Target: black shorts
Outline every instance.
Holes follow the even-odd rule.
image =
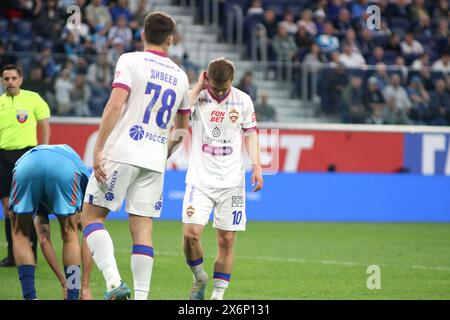
[[[16,162],[24,153],[33,148],[34,147],[25,147],[27,148],[16,150],[6,150],[0,149],[0,198],[9,197],[12,180],[12,172],[14,168]]]

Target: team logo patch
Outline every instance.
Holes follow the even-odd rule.
[[[17,116],[16,114],[17,120],[21,123],[23,123],[27,121],[28,117],[28,111],[26,110],[17,110]]]
[[[229,112],[229,116],[230,120],[234,123],[238,120],[239,116],[239,112],[237,110],[233,109],[230,111]]]
[[[110,201],[114,200],[114,194],[111,192],[107,192],[105,195],[105,199],[108,201]]]
[[[137,141],[141,140],[144,136],[145,131],[144,130],[140,125],[136,125],[132,127],[131,127],[129,131],[129,134],[132,139],[136,141]]]
[[[162,201],[163,197],[161,193],[160,200],[158,200],[155,204],[154,208],[158,211],[161,210],[162,206]]]
[[[215,127],[212,131],[212,133],[213,137],[217,138],[218,137],[221,135],[221,132],[219,128],[217,127]]]
[[[195,213],[195,209],[191,204],[188,208],[187,206],[186,213],[189,218],[190,217]]]

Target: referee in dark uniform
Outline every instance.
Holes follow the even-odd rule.
[[[0,261],[0,267],[4,267],[15,266],[11,233],[11,224],[9,216],[9,198],[12,180],[12,171],[17,160],[27,151],[37,145],[37,128],[40,128],[40,136],[41,144],[49,144],[50,136],[50,127],[49,122],[50,110],[46,102],[37,93],[30,91],[21,89],[23,79],[21,71],[16,65],[9,64],[2,67],[1,72],[2,83],[5,93],[0,96],[0,196],[5,217],[5,230],[8,247],[8,253],[7,257]],[[36,234],[33,227],[31,240],[33,241],[33,251],[36,258],[36,244],[37,246]]]

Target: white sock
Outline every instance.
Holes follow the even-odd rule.
[[[114,256],[114,248],[112,240],[107,230],[98,226],[94,231],[90,231],[92,224],[86,227],[84,231],[87,243],[92,255],[94,261],[99,269],[102,273],[106,282],[107,291],[120,286],[121,279]],[[99,224],[94,224],[97,225],[103,225]]]
[[[148,246],[140,245],[133,245],[133,252],[131,256],[131,267],[133,276],[134,284],[134,288],[135,300],[147,300],[150,288],[153,264],[153,248]]]
[[[194,261],[187,261],[187,263],[190,269],[194,276],[196,282],[205,280],[207,275],[203,268],[204,264],[203,262],[203,258],[201,258]]]
[[[214,279],[213,282],[213,291],[212,295],[211,300],[223,300],[223,297],[226,289],[227,289],[229,282],[225,280],[219,279]]]

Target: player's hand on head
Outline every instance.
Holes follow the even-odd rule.
[[[208,83],[207,76],[207,72],[204,70],[202,70],[199,75],[198,81],[197,85],[201,87],[202,90],[207,88]]]
[[[262,189],[263,187],[263,181],[262,174],[260,170],[253,172],[251,180],[253,188],[253,192],[256,192]]]
[[[95,151],[94,154],[94,162],[93,167],[94,171],[94,175],[96,179],[99,183],[104,183],[107,179],[107,175],[104,169],[103,164],[103,151]]]

